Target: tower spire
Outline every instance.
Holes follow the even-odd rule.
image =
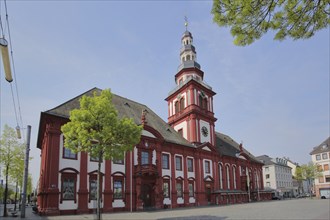
[[[185,23],[184,24],[186,28],[186,31],[188,31],[188,19],[186,15],[184,18],[185,19]]]

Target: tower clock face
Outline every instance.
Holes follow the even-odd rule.
[[[201,129],[203,136],[207,137],[208,135],[208,130],[204,125]]]

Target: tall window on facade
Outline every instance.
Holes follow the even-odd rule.
[[[316,160],[321,160],[321,157],[319,153],[317,156],[316,154]]]
[[[77,154],[72,152],[71,150],[65,147],[63,147],[63,158],[70,159],[77,159]]]
[[[182,157],[178,156],[175,157],[176,163],[176,170],[181,171],[182,171]]]
[[[326,175],[325,178],[325,182],[328,182],[326,183],[330,182],[330,175]]]
[[[165,179],[167,180],[163,180],[163,188],[164,198],[169,198],[170,196],[170,185],[169,180]]]
[[[177,100],[175,103],[175,113],[176,115],[179,111],[179,103]]]
[[[185,100],[183,96],[180,100],[180,111],[183,111],[185,107]]]
[[[322,159],[328,159],[328,157],[327,153],[323,153],[322,155]]]
[[[96,157],[90,156],[90,161],[94,162],[98,162],[99,161],[99,157]]]
[[[148,165],[149,163],[149,152],[143,151],[141,153],[141,165]]]
[[[193,181],[189,181],[188,185],[189,193],[189,197],[194,197],[194,185]]]
[[[193,159],[192,158],[188,158],[187,161],[188,172],[193,172]]]
[[[72,152],[72,151],[64,146],[65,140],[64,135],[63,137],[63,158],[70,159],[77,159],[77,154]]]
[[[205,173],[209,174],[210,172],[210,161],[205,161]]]
[[[329,164],[324,164],[323,168],[324,166],[323,170],[325,171],[328,171],[329,169]]]
[[[169,155],[167,154],[162,154],[162,168],[165,169],[169,169]]]
[[[202,95],[199,95],[199,105],[202,109],[203,107],[203,99]]]
[[[229,166],[226,166],[226,170],[227,180],[227,189],[230,189],[230,171]]]
[[[97,176],[95,175],[91,176],[90,175],[89,184],[89,200],[96,200],[97,198]]]
[[[200,96],[199,94],[199,106],[203,109],[207,110],[207,106],[208,104],[207,99],[208,98],[204,97],[205,96],[201,94]]]
[[[233,179],[234,189],[236,189],[236,168],[237,167],[233,166]]]
[[[113,194],[113,198],[116,199],[122,199],[123,197],[123,180],[121,180],[117,179],[113,181],[113,190],[114,188]]]
[[[64,200],[74,200],[76,203],[76,185],[77,175],[74,173],[63,173],[61,179],[61,202]]]
[[[182,182],[180,179],[176,184],[177,196],[178,198],[182,198],[183,196],[183,189]]]
[[[207,110],[207,104],[208,106],[207,98],[205,98],[204,97],[203,102],[202,108],[206,110]]]
[[[220,189],[223,189],[223,168],[221,164],[219,164],[219,183]]]

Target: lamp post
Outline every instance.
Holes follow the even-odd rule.
[[[22,197],[22,201],[21,214],[21,218],[25,218],[25,213],[26,195],[27,190],[28,172],[28,167],[29,157],[30,145],[31,127],[29,124],[27,127],[27,133],[26,150],[24,170],[23,188]]]

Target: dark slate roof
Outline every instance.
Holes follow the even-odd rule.
[[[232,157],[238,157],[236,156],[239,152],[240,154],[239,144],[235,141],[229,136],[218,132],[216,132],[216,148],[220,154]],[[251,160],[255,162],[262,163],[253,155],[249,152],[243,147],[243,152],[247,154],[250,158]]]
[[[188,60],[186,61],[185,61],[178,66],[178,70],[176,71],[180,72],[183,69],[190,68],[194,68],[201,69],[201,68],[200,64],[193,60]]]
[[[313,148],[313,149],[310,153],[310,155],[326,152],[329,152],[330,150],[330,137],[329,137],[319,145],[318,146]]]
[[[280,158],[276,158],[275,162],[273,159],[274,158],[272,158],[267,155],[263,155],[255,157],[260,161],[266,165],[275,165],[291,168],[291,167],[286,164],[280,162],[280,160],[285,160],[287,159]],[[276,160],[279,159],[279,161]]]
[[[262,155],[257,157],[255,157],[266,165],[272,165],[277,164],[271,160],[273,159],[267,155]]]
[[[136,124],[141,124],[141,119],[142,111],[145,110],[147,111],[146,117],[147,125],[150,126],[159,132],[165,140],[165,141],[190,147],[196,147],[191,144],[156,114],[149,108],[145,105],[136,102],[117,95],[113,94],[112,101],[116,108],[118,112],[118,117],[125,117],[132,118]],[[52,115],[59,116],[65,118],[69,118],[71,110],[76,109],[80,107],[80,103],[79,101],[83,95],[92,96],[94,92],[100,92],[103,90],[96,88],[90,90],[62,104],[56,107],[45,112]]]
[[[193,38],[191,33],[189,31],[185,31],[182,36],[183,39],[184,37],[188,36],[192,38]]]

